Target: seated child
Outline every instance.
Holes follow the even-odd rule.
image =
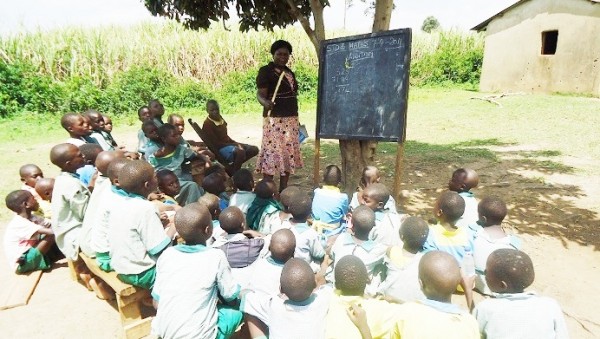
[[[102,148],[97,144],[90,144],[92,143],[79,146],[79,148],[84,158],[84,166],[77,170],[76,174],[77,173],[81,182],[92,191],[95,185],[95,181],[93,181],[93,178],[96,173],[95,160],[99,153],[102,152]]]
[[[360,331],[352,325],[352,321],[345,311],[354,304],[362,307],[368,315],[368,327],[373,337],[378,338],[392,338],[400,308],[397,304],[393,304],[383,300],[369,298],[365,297],[365,289],[369,282],[369,276],[366,268],[361,259],[353,255],[347,255],[340,259],[335,269],[335,283],[336,293],[332,298],[326,320],[326,338],[342,338],[346,339],[361,338]]]
[[[325,320],[332,295],[332,288],[326,285],[317,288],[314,274],[308,263],[301,259],[291,258],[284,266],[281,274],[280,285],[281,295],[266,295],[261,293],[251,292],[243,297],[240,310],[245,313],[249,331],[252,338],[256,338],[269,334],[269,338],[323,338],[325,334]]]
[[[162,338],[229,338],[242,322],[242,312],[218,305],[219,297],[229,302],[237,299],[241,288],[233,279],[229,265],[223,252],[206,246],[206,240],[212,235],[212,226],[209,210],[197,203],[192,203],[179,210],[175,217],[175,228],[185,243],[166,249],[157,261],[156,270],[156,282],[151,293],[158,311],[152,322],[152,334]]]
[[[478,203],[470,189],[477,187],[479,180],[478,175],[474,170],[466,168],[461,168],[454,171],[451,179],[448,184],[448,190],[456,192],[465,200],[465,211],[457,223],[459,227],[464,226],[468,226],[475,223],[479,220],[477,209]]]
[[[497,249],[489,255],[486,266],[486,277],[487,283],[494,296],[484,300],[477,305],[473,313],[479,324],[479,329],[483,338],[568,338],[567,329],[563,313],[558,303],[552,298],[540,296],[533,292],[523,291],[534,282],[534,268],[530,257],[522,251],[511,249]]]
[[[185,122],[183,117],[178,114],[170,114],[167,119],[167,123],[172,125],[176,128],[177,132],[180,136],[180,145],[183,147],[189,148],[196,152],[201,157],[198,159],[190,162],[188,166],[195,182],[196,182],[200,185],[204,176],[206,168],[210,167],[212,160],[214,160],[214,154],[208,150],[204,143],[191,140],[185,140],[183,137],[183,133],[185,129]]]
[[[256,184],[255,191],[256,197],[250,206],[246,215],[247,224],[248,228],[259,231],[260,233],[265,234],[264,227],[264,223],[266,216],[274,212],[283,210],[283,206],[276,200],[277,189],[275,183],[271,180],[265,180],[263,179]]]
[[[158,133],[158,128],[151,119],[146,119],[148,120],[143,121],[141,129],[144,135],[145,139],[145,143],[143,147],[144,152],[142,153],[145,160],[149,162],[149,157],[158,151],[163,145],[162,141]]]
[[[239,208],[232,206],[222,210],[219,216],[219,224],[222,230],[226,232],[215,239],[211,247],[223,250],[231,267],[235,269],[247,267],[257,259],[263,248],[265,240],[261,238],[261,234],[253,230],[246,231],[245,226],[245,217]]]
[[[296,186],[288,186],[281,192],[280,196],[281,204],[283,209],[280,211],[275,211],[265,216],[264,222],[261,230],[266,234],[270,234],[275,232],[280,229],[284,228],[288,229],[291,228],[290,220],[292,216],[289,210],[290,204],[296,199],[296,195],[301,194],[300,189]]]
[[[403,246],[396,246],[388,248],[386,260],[388,269],[386,278],[380,287],[380,293],[384,295],[387,300],[391,300],[397,302],[402,302],[424,300],[425,296],[421,290],[418,278],[418,269],[419,263],[423,254],[423,246],[427,238],[429,231],[429,227],[427,223],[420,218],[412,216],[405,219],[400,228],[400,236]]]
[[[35,189],[36,184],[39,180],[44,178],[43,172],[37,165],[33,164],[27,164],[20,167],[19,172],[21,180],[23,183],[21,189],[30,192],[34,197],[37,201],[39,206],[38,210],[31,212],[36,216],[49,219],[51,218],[51,213],[50,206],[47,201],[45,201]]]
[[[377,167],[373,166],[366,166],[363,170],[361,179],[356,191],[353,195],[349,206],[351,210],[357,207],[362,204],[362,192],[365,188],[371,184],[380,182],[380,173]],[[384,210],[389,210],[397,214],[396,204],[395,200],[391,194],[389,198],[384,207]]]
[[[229,206],[229,198],[226,193],[225,182],[223,178],[219,173],[213,172],[203,178],[202,183],[202,187],[205,192],[213,194],[219,197],[219,206],[221,210],[222,210]]]
[[[148,102],[148,106],[150,114],[150,116],[157,127],[161,127],[164,123],[162,120],[162,116],[164,115],[165,111],[163,104],[158,100],[157,99],[153,99]]]
[[[339,227],[345,222],[345,217],[348,211],[348,197],[346,193],[340,192],[339,186],[341,182],[342,176],[341,170],[336,165],[328,165],[324,172],[323,186],[314,190],[314,196],[312,206],[313,225],[320,233],[325,232],[326,235],[331,234],[336,234],[344,229]]]
[[[387,246],[393,246],[398,244],[398,237],[401,219],[399,215],[384,208],[390,196],[389,191],[385,185],[378,183],[373,183],[365,188],[362,192],[363,204],[364,205],[372,209],[375,213],[375,217],[376,223],[369,235],[369,239]]]
[[[251,145],[236,142],[228,135],[227,128],[227,123],[221,115],[218,103],[214,100],[208,100],[206,106],[208,116],[204,122],[202,127],[205,137],[204,141],[214,146],[225,160],[232,164],[226,170],[230,176],[239,170],[244,163],[259,153],[258,147]]]
[[[103,131],[104,125],[104,120],[101,113],[95,110],[91,109],[84,112],[84,116],[88,118],[90,126],[92,131],[89,137],[95,140],[95,143],[99,145],[105,151],[110,150],[114,150],[114,147],[110,143],[105,132]]]
[[[52,195],[51,209],[52,211],[52,229],[54,233],[57,246],[67,259],[75,261],[77,260],[79,248],[79,235],[90,196],[89,190],[81,182],[78,178],[76,171],[84,165],[84,159],[78,147],[69,143],[55,145],[51,150],[50,155],[50,159],[52,163],[61,169],[60,173],[55,179],[55,183]]]
[[[183,147],[179,144],[179,135],[173,125],[165,124],[159,128],[158,133],[163,143],[162,147],[148,158],[149,163],[157,170],[166,169],[173,171],[178,178],[180,183],[181,189],[177,199],[178,203],[183,206],[188,203],[196,202],[202,194],[202,190],[192,179],[191,173],[183,172],[182,166],[185,162],[199,157],[195,152],[187,148]]]
[[[147,159],[145,156],[146,150],[146,144],[147,144],[149,140],[142,128],[137,132],[138,144],[137,151],[141,154]],[[145,121],[150,119],[150,112],[147,106],[143,106],[138,109],[138,118],[141,123],[144,123]]]
[[[110,145],[116,149],[118,146],[111,133],[113,129],[113,123],[111,119],[108,115],[103,114],[102,117],[104,122],[104,126],[102,130],[104,132],[103,134]]]
[[[465,201],[458,193],[451,191],[444,191],[437,200],[434,207],[434,213],[438,221],[438,224],[430,226],[428,237],[424,245],[425,251],[439,250],[448,253],[453,256],[461,268],[462,279],[460,285],[465,294],[468,306],[472,307],[472,281],[474,272],[466,272],[466,268],[472,263],[473,241],[473,231],[468,227],[458,227],[456,223],[464,213]]]
[[[317,272],[319,267],[325,256],[325,251],[321,242],[321,238],[317,232],[307,224],[307,220],[311,214],[312,199],[306,194],[297,194],[291,202],[289,209],[292,216],[290,220],[291,227],[290,230],[294,233],[296,240],[296,245],[295,258],[299,258],[306,261]]]
[[[93,229],[101,222],[104,211],[99,207],[105,203],[105,200],[112,198],[111,187],[111,182],[108,177],[108,166],[116,159],[120,159],[124,158],[124,153],[120,151],[102,151],[96,158],[95,163],[98,173],[94,190],[92,191],[83,221],[79,240],[81,251],[87,256],[93,258],[96,254],[91,245],[91,241]]]
[[[120,188],[118,177],[119,172],[126,164],[131,161],[126,158],[116,158],[108,166],[106,171],[110,184],[110,191],[104,199],[100,200],[96,213],[99,218],[91,229],[90,244],[91,249],[95,252],[96,262],[101,269],[107,272],[113,271],[110,265],[110,249],[108,237],[109,223],[110,213],[114,210],[118,210],[123,200],[128,194]]]
[[[475,318],[466,311],[451,303],[451,297],[461,279],[460,269],[455,259],[447,253],[439,251],[433,251],[425,254],[419,264],[419,277],[423,292],[428,299],[418,302],[410,302],[400,305],[401,313],[397,322],[396,335],[402,338],[434,338],[479,339],[480,335]]]
[[[175,174],[172,171],[165,169],[156,172],[158,187],[160,194],[157,195],[157,199],[148,199],[154,202],[160,212],[166,212],[169,217],[172,217],[177,210],[181,207],[174,198],[180,193],[180,187],[179,180]]]
[[[38,180],[37,181],[35,185],[35,189],[37,193],[44,202],[49,203],[51,202],[52,193],[54,188],[55,180],[54,178],[42,178]]]
[[[254,186],[254,180],[251,171],[245,169],[241,169],[233,174],[232,179],[234,187],[236,191],[231,197],[229,203],[230,206],[236,206],[246,215],[247,211],[257,195],[253,192]]]
[[[283,267],[287,261],[294,257],[296,242],[294,234],[289,229],[281,229],[272,234],[268,248],[270,255],[266,257],[257,260],[245,270],[243,275],[244,289],[271,295],[280,293],[280,278]]]
[[[55,243],[55,239],[52,230],[43,226],[38,225],[31,221],[32,216],[32,212],[38,209],[38,205],[37,201],[32,194],[24,190],[18,190],[8,194],[5,199],[6,205],[10,210],[16,213],[12,220],[7,224],[4,236],[4,250],[9,265],[12,270],[18,274],[39,270],[48,270],[51,266],[52,262],[46,255],[52,248]]]
[[[479,220],[477,224],[481,227],[475,232],[473,246],[473,257],[476,276],[475,279],[475,287],[479,292],[489,295],[493,293],[486,284],[485,275],[485,268],[489,255],[497,249],[504,248],[508,248],[521,250],[521,240],[516,236],[507,234],[502,227],[502,223],[507,213],[507,208],[505,203],[497,197],[486,197],[478,204]]]
[[[108,220],[109,229],[108,234],[110,253],[111,258],[110,265],[118,273],[117,277],[123,282],[146,289],[151,289],[154,284],[156,273],[155,263],[160,253],[168,247],[175,233],[175,229],[171,227],[165,231],[156,208],[146,197],[157,188],[157,183],[153,168],[148,163],[141,161],[129,161],[119,172],[118,177],[120,188],[128,194],[121,202],[111,210]]]
[[[91,133],[91,129],[87,122],[82,115],[75,113],[67,113],[62,116],[61,121],[61,126],[68,132],[70,137],[64,142],[72,144],[78,147],[86,143],[94,143],[94,140],[89,137]]]
[[[382,280],[380,276],[384,268],[384,258],[386,253],[387,247],[370,239],[369,235],[376,224],[375,213],[369,208],[365,206],[358,206],[353,213],[353,233],[344,232],[339,235],[331,248],[329,255],[332,261],[332,269],[326,277],[328,281],[334,281],[334,277],[333,273],[338,261],[342,258],[348,255],[354,255],[361,259],[367,269],[370,283],[367,291],[369,295],[374,295],[379,284]]]
[[[206,193],[197,201],[208,209],[211,214],[213,226],[213,232],[212,237],[207,240],[207,243],[210,245],[218,238],[222,236],[226,233],[220,226],[219,218],[221,211],[220,206],[220,202],[219,198],[215,195],[210,193]]]

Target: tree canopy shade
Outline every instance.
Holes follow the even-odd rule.
[[[438,29],[440,25],[439,21],[433,16],[429,16],[424,20],[422,25],[421,30],[427,33],[431,33],[434,30]]]
[[[228,10],[234,6],[240,19],[240,31],[246,31],[263,27],[270,30],[276,27],[285,27],[299,21],[297,13],[308,18],[312,15],[311,1],[307,0],[276,1],[266,0],[204,0],[200,2],[195,0],[145,0],[145,5],[153,15],[165,16],[182,22],[188,27],[193,29],[208,28],[212,21],[229,20]],[[328,0],[319,0],[320,6],[329,6]],[[290,8],[290,2],[295,6],[297,14]]]

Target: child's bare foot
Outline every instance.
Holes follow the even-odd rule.
[[[89,282],[89,283],[97,297],[102,300],[113,300],[115,297],[115,293],[113,289],[104,282],[95,278],[92,278]]]
[[[93,289],[90,283],[90,282],[92,279],[92,275],[89,273],[79,273],[79,276],[85,287],[90,291],[94,290]]]

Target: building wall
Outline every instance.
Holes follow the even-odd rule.
[[[491,21],[487,27],[485,50],[480,87],[481,91],[518,91],[580,93],[600,96],[600,3],[595,4],[586,0],[530,0]],[[553,55],[542,55],[542,31],[558,30],[557,52]]]

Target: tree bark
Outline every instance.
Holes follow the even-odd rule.
[[[341,153],[343,178],[343,183],[347,192],[352,192],[358,184],[362,175],[362,171],[364,167],[373,163],[378,142],[369,140],[339,140],[339,145]],[[375,12],[373,24],[373,32],[389,30],[393,5],[393,0],[377,0],[375,6]]]
[[[315,23],[315,27],[314,29],[311,27],[309,19],[302,15],[296,6],[293,0],[286,0],[291,14],[299,21],[314,47],[318,58],[319,54],[320,43],[322,39],[323,41],[325,35],[324,30],[323,11],[323,7],[319,1],[311,0],[310,6],[312,10]]]

